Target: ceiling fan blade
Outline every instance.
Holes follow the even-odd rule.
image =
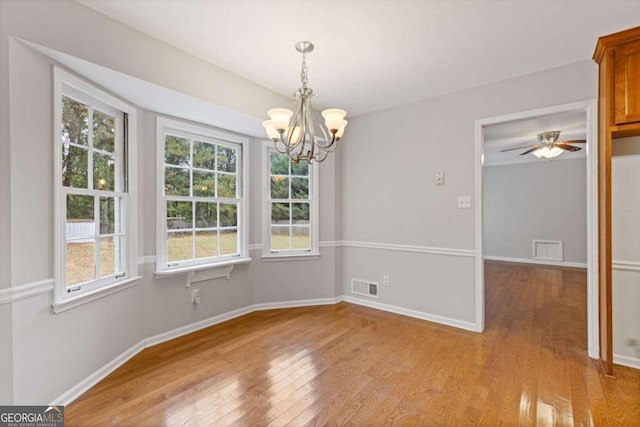
[[[507,149],[502,150],[499,152],[504,152],[516,150],[529,148],[533,147],[530,145],[529,146],[519,147]]]
[[[524,155],[528,154],[540,148],[541,147],[537,145],[535,146],[534,146],[528,150],[520,154],[521,156]]]
[[[577,147],[563,143],[555,143],[554,146],[560,148],[564,150],[573,152],[578,151],[582,149],[581,147]]]
[[[558,141],[558,143],[571,144],[582,143],[586,143],[586,140],[582,139],[583,140],[566,140]]]

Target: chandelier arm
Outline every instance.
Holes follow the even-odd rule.
[[[315,134],[315,128],[311,108],[307,109],[306,119],[309,133],[310,141],[310,149],[306,156],[307,158],[311,159],[314,157],[315,149],[317,145],[317,142]]]

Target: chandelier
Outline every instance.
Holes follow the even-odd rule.
[[[345,119],[346,111],[339,109],[328,109],[321,112],[325,122],[323,127],[317,113],[312,109],[311,98],[316,95],[313,90],[307,86],[308,81],[306,59],[306,54],[313,51],[314,45],[307,41],[302,41],[295,44],[296,50],[302,54],[301,80],[302,86],[293,94],[298,103],[295,113],[287,108],[274,108],[267,111],[270,118],[262,123],[266,130],[267,135],[274,143],[277,151],[287,155],[294,164],[302,160],[310,162],[314,161],[321,162],[336,148],[336,144],[341,138],[347,123]]]

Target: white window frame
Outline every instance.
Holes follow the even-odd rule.
[[[319,206],[319,168],[316,162],[309,164],[309,193],[310,215],[310,249],[300,249],[271,251],[271,207],[270,184],[270,153],[278,153],[273,142],[274,141],[264,141],[262,147],[262,192],[263,206],[262,210],[263,224],[263,250],[262,261],[286,261],[299,259],[301,260],[320,259],[319,244],[319,216],[318,212]]]
[[[55,282],[53,304],[53,312],[59,313],[135,285],[140,278],[137,274],[137,114],[136,108],[100,89],[96,86],[57,67],[53,67],[53,146],[54,168],[54,274]],[[117,115],[126,113],[128,117],[128,125],[125,130],[122,125],[118,125],[117,133],[127,132],[127,140],[126,155],[116,143],[116,160],[119,164],[122,174],[114,178],[127,180],[127,188],[120,191],[108,191],[105,195],[122,197],[122,213],[120,226],[123,234],[121,238],[122,262],[122,274],[96,279],[71,288],[66,287],[66,197],[68,193],[94,195],[98,190],[68,189],[62,186],[62,142],[60,138],[62,131],[62,102],[63,94],[107,113]],[[88,183],[92,172],[88,167]]]
[[[187,287],[194,281],[207,278],[228,277],[234,264],[251,262],[248,255],[249,223],[249,138],[228,132],[201,125],[192,124],[184,121],[158,116],[156,122],[156,149],[157,153],[156,168],[156,185],[157,189],[156,198],[156,268],[155,275],[161,278],[183,273],[187,273]],[[165,134],[201,140],[224,146],[239,145],[239,151],[237,167],[238,231],[239,236],[238,249],[239,254],[232,256],[220,256],[213,258],[203,258],[168,264],[167,258],[166,236],[167,232],[166,201],[164,190],[165,168]],[[220,268],[221,273],[206,274],[194,277],[192,273],[196,271]]]

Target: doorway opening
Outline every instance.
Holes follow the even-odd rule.
[[[566,134],[559,139],[586,139],[586,143],[574,144],[582,147],[582,157],[586,157],[586,256],[587,278],[587,348],[589,357],[599,359],[598,310],[598,282],[597,259],[598,255],[597,240],[598,233],[597,186],[597,99],[512,114],[478,120],[475,124],[475,201],[477,208],[475,212],[475,239],[476,261],[475,267],[476,301],[476,326],[479,331],[485,330],[485,271],[486,241],[491,240],[485,235],[483,209],[483,174],[486,160],[496,164],[509,158],[508,162],[523,162],[530,153],[521,156],[527,149],[499,153],[504,147],[488,145],[489,139],[496,139],[496,134],[511,132],[515,129],[520,129],[529,136],[529,141],[517,141],[504,138],[503,144],[509,144],[509,148],[520,147],[517,142],[523,142],[523,146],[534,145],[537,133],[564,129],[546,129],[560,123],[564,120],[568,123],[572,121],[582,123],[581,130],[571,129],[571,125],[566,126]],[[535,260],[536,253],[542,257],[552,258],[562,253],[562,247],[558,248],[556,239],[538,239],[538,248],[533,240],[531,244],[531,259]],[[558,265],[577,266],[563,261]],[[540,263],[554,263],[547,259]],[[584,262],[578,263],[584,268]],[[576,135],[581,132],[583,137]],[[531,135],[534,139],[531,143]]]

